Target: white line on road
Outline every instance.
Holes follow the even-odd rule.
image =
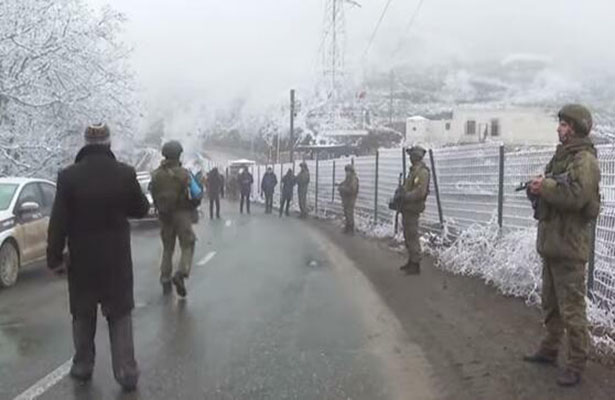
[[[213,252],[209,252],[201,261],[199,261],[197,265],[199,266],[203,266],[205,265],[215,257],[216,253],[215,251],[211,251]]]
[[[69,374],[72,363],[72,359],[67,361],[52,372],[40,380],[14,399],[12,400],[32,400],[37,398],[42,395],[48,390]]]

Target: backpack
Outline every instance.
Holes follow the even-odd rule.
[[[171,168],[160,168],[152,174],[151,191],[154,202],[159,214],[170,214],[176,211],[179,207],[182,198],[181,198],[186,189],[181,177],[176,174]]]
[[[189,189],[190,199],[193,206],[198,207],[201,203],[203,196],[204,192],[202,184],[195,176],[191,171],[190,173],[190,178]]]

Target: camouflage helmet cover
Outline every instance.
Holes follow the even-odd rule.
[[[351,164],[347,164],[345,167],[345,171],[349,172],[353,172],[354,170],[354,166]]]
[[[178,141],[173,140],[164,144],[162,148],[162,154],[165,158],[179,160],[180,156],[183,151],[183,147],[182,146]]]
[[[572,122],[576,133],[587,136],[590,132],[593,125],[593,121],[591,113],[588,108],[580,104],[567,104],[561,108],[561,109],[558,113],[558,118],[567,122]]]

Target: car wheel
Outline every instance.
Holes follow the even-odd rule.
[[[5,242],[0,248],[0,287],[8,287],[12,286],[16,283],[19,270],[19,255],[15,245],[9,242]]]

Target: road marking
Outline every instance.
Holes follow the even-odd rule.
[[[227,220],[225,224],[226,227],[230,227],[232,225],[232,221],[231,220]]]
[[[207,264],[209,262],[215,257],[216,253],[215,251],[211,251],[213,252],[209,252],[197,265],[199,266],[203,266]]]
[[[42,395],[69,374],[72,363],[72,359],[70,359],[56,369],[33,385],[21,394],[12,400],[32,400],[37,398]]]

